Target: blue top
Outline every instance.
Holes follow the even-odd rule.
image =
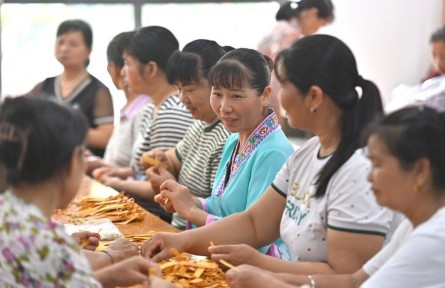
[[[231,214],[244,211],[258,200],[264,192],[272,183],[277,173],[290,155],[293,153],[293,148],[281,129],[276,117],[275,113],[272,113],[256,128],[249,138],[244,148],[240,148],[238,156],[232,155],[234,150],[238,144],[239,134],[235,133],[229,136],[226,142],[222,153],[222,157],[218,168],[211,196],[205,199],[200,199],[204,210],[209,214],[205,223],[208,224],[220,219]],[[265,253],[269,247],[263,247],[260,251]],[[230,167],[230,178],[226,175]],[[224,188],[225,181],[227,183]],[[278,247],[280,251],[282,247]]]

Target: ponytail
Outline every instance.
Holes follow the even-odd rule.
[[[341,124],[342,137],[338,147],[332,156],[320,171],[316,183],[317,187],[315,196],[318,198],[326,194],[327,187],[331,178],[335,173],[355,152],[359,148],[364,146],[360,140],[361,133],[366,127],[370,123],[383,115],[383,107],[379,91],[374,83],[359,76],[356,85],[363,91],[360,98],[355,88],[352,92],[356,98],[355,104],[349,109],[344,112],[341,120]]]

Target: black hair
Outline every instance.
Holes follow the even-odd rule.
[[[288,21],[295,17],[295,10],[296,5],[294,2],[288,1],[287,2],[281,5],[275,16],[275,19],[278,21],[283,20]]]
[[[6,98],[0,106],[0,162],[6,169],[6,182],[11,185],[22,183],[37,183],[48,179],[64,168],[69,163],[73,151],[77,146],[84,145],[88,128],[86,121],[82,113],[65,104],[50,100],[39,98],[19,97],[15,98]]]
[[[432,180],[434,188],[445,193],[445,154],[444,150],[445,144],[445,113],[441,113],[434,109],[424,106],[413,106],[400,109],[386,116],[370,125],[364,134],[364,140],[366,140],[372,135],[376,135],[387,147],[391,154],[395,156],[398,160],[402,169],[408,170],[412,168],[415,163],[422,158],[426,158],[430,163],[432,174]]]
[[[430,39],[430,43],[443,42],[445,42],[445,26],[442,27],[438,29],[431,35]]]
[[[337,107],[344,111],[343,116],[338,124],[342,135],[340,143],[336,150],[318,175],[316,197],[320,197],[324,195],[331,177],[353,154],[358,148],[362,147],[360,140],[360,134],[366,125],[383,114],[383,106],[379,91],[373,82],[364,79],[358,74],[356,62],[352,51],[340,40],[334,37],[326,35],[311,35],[297,41],[288,49],[284,50],[277,55],[276,66],[282,68],[281,70],[274,69],[279,82],[290,81],[304,96],[313,85],[320,87],[326,96],[330,97]],[[360,87],[363,92],[360,98],[355,87]]]
[[[327,19],[333,22],[334,18],[334,6],[331,0],[294,0],[287,3],[293,11],[295,17],[299,17],[302,11],[307,10],[313,8],[318,8],[318,13],[317,17],[321,19]]]
[[[77,31],[81,32],[82,35],[86,46],[91,49],[92,48],[93,40],[93,35],[91,27],[88,23],[82,20],[76,19],[72,20],[67,20],[59,24],[56,35],[58,37],[68,32]]]
[[[108,62],[114,63],[117,67],[121,68],[124,66],[123,53],[125,49],[129,47],[132,36],[135,34],[135,31],[127,31],[129,32],[124,32],[120,33],[113,38],[110,42],[107,48],[107,58]]]
[[[271,72],[273,68],[273,61],[268,57],[253,49],[239,48],[226,53],[211,70],[208,77],[210,85],[214,87],[223,87],[229,89],[237,88],[238,89],[242,89],[246,87],[246,85],[256,90],[259,96],[263,94],[265,88],[269,85],[270,81]]]
[[[165,71],[169,59],[174,51],[178,50],[179,46],[178,41],[171,31],[166,28],[159,26],[148,26],[140,29],[133,35],[129,47],[125,51],[130,55],[136,59],[142,64],[146,64],[153,60],[161,70]]]
[[[184,46],[183,51],[175,51],[170,58],[166,69],[167,79],[170,84],[175,84],[180,82],[184,84],[200,83],[202,79],[207,79],[210,70],[226,52],[217,42],[203,39],[199,39],[191,42]]]

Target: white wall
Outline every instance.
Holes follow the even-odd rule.
[[[360,72],[363,77],[375,81],[379,88],[385,101],[389,99],[391,90],[401,83],[414,84],[426,75],[430,67],[430,58],[429,41],[430,35],[442,24],[442,0],[334,0],[336,21],[322,31],[331,34],[343,40],[352,50],[356,57]]]

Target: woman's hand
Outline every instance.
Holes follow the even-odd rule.
[[[81,248],[84,249],[88,250],[95,251],[99,244],[100,237],[101,236],[97,233],[86,231],[82,231],[80,232],[76,232],[71,235],[72,237]]]
[[[141,247],[141,254],[142,256],[151,258],[153,261],[158,262],[168,259],[174,256],[171,250],[173,248],[177,249],[180,253],[184,251],[184,244],[181,237],[180,233],[156,233],[151,239],[146,241]]]
[[[195,209],[199,209],[196,204],[191,193],[187,187],[179,184],[172,180],[168,180],[160,186],[161,192],[159,197],[155,197],[155,202],[158,202],[168,213],[172,210],[175,211],[183,217],[190,221],[190,216]]]
[[[106,250],[108,254],[112,257],[113,263],[116,263],[121,261],[132,256],[136,256],[139,255],[139,250],[137,246],[126,239],[124,238],[118,238],[112,242],[108,247]]]
[[[210,246],[208,249],[211,254],[211,259],[217,262],[222,259],[236,266],[244,264],[248,264],[256,266],[259,266],[259,263],[262,259],[263,255],[255,249],[248,245],[244,244],[240,244],[238,245],[228,245]]]
[[[136,256],[99,270],[95,273],[98,280],[104,287],[129,286],[139,284],[143,284],[147,287],[157,287],[169,288],[175,286],[168,286],[166,282],[157,277],[161,275],[159,267],[157,264],[140,256]],[[156,275],[150,276],[148,272],[154,269],[156,271]]]
[[[153,190],[156,194],[160,194],[160,188],[161,184],[168,180],[176,180],[173,174],[172,174],[167,170],[161,166],[159,165],[148,168],[145,173],[149,182],[150,182]]]

